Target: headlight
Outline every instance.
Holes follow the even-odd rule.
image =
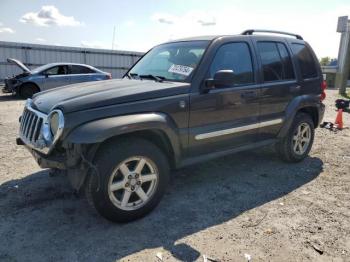
[[[48,141],[57,139],[60,135],[61,134],[64,127],[64,117],[62,111],[58,110],[52,110],[48,116],[47,121],[48,131],[50,132],[45,132],[50,134],[46,134],[46,140]],[[51,138],[51,139],[49,138],[50,136]]]
[[[59,124],[59,114],[57,112],[53,112],[50,116],[49,122],[51,134],[54,136],[55,136],[58,130]]]

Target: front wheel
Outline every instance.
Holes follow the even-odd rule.
[[[282,140],[277,143],[276,147],[280,157],[284,160],[288,162],[299,162],[303,160],[309,153],[312,147],[314,139],[314,125],[313,121],[309,115],[304,113],[298,113],[295,117],[290,129],[285,137],[281,139]]]
[[[114,222],[128,222],[140,218],[144,216],[154,209],[161,199],[165,191],[169,178],[169,167],[167,159],[159,148],[149,141],[137,138],[129,138],[126,140],[105,145],[98,154],[95,162],[98,170],[98,174],[91,174],[88,179],[86,186],[86,191],[88,199],[102,216]]]
[[[29,83],[28,83],[21,85],[20,91],[19,93],[21,97],[25,99],[32,98],[32,97],[35,93],[39,92],[39,90],[37,86],[33,84]]]

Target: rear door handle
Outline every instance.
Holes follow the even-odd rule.
[[[243,93],[242,92],[241,97],[245,99],[249,99],[256,98],[257,96],[257,92],[255,91],[247,91]]]

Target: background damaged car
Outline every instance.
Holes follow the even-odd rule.
[[[8,58],[7,61],[11,63],[15,64],[21,68],[23,72],[12,77],[5,79],[5,86],[2,92],[9,93],[15,93],[24,98],[31,98],[35,93],[57,87],[76,83],[111,79],[112,78],[110,73],[102,71],[89,65],[72,63],[52,63],[41,66],[31,70],[20,61],[12,58]]]

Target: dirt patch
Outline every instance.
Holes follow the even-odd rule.
[[[47,170],[41,170],[27,151],[23,147],[14,145],[18,127],[18,120],[25,102],[3,95],[0,100],[0,261],[160,261],[159,256],[165,261],[203,261],[203,256],[216,261],[246,261],[250,257],[254,261],[350,261],[350,128],[336,133],[317,128],[315,142],[309,158],[298,164],[287,164],[280,161],[270,147],[236,154],[173,172],[173,179],[167,193],[158,208],[148,216],[138,221],[122,225],[109,223],[89,208],[84,198],[79,198],[74,195],[64,175],[50,177]],[[336,91],[327,91],[327,108],[325,120],[334,121],[336,115],[334,101],[337,97]],[[350,126],[350,113],[344,113],[345,126]]]

